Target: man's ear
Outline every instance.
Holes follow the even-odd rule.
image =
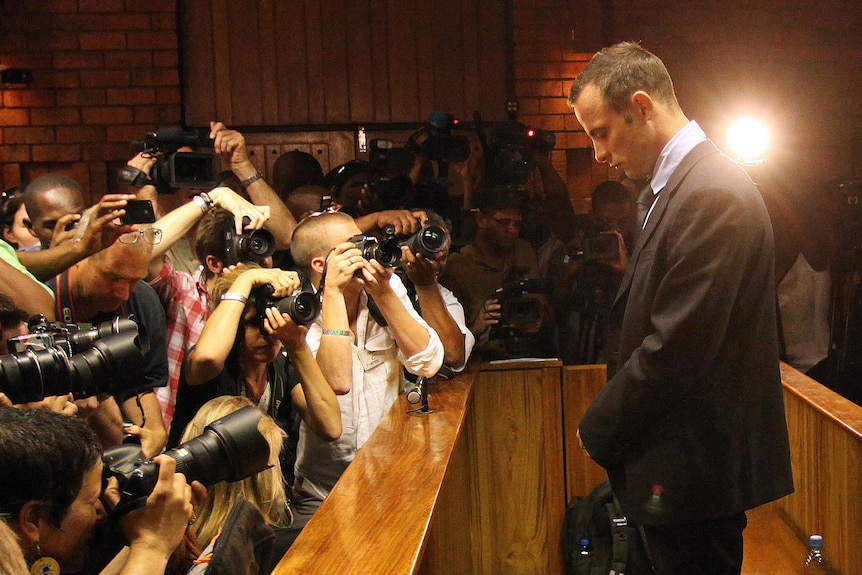
[[[204,264],[211,275],[216,276],[222,273],[224,266],[223,262],[216,257],[212,255],[208,255],[205,257]]]
[[[326,256],[318,256],[311,259],[311,267],[313,271],[317,274],[322,275],[323,273],[323,269],[325,265],[326,261]]]
[[[654,102],[651,96],[645,91],[640,90],[633,93],[631,97],[631,105],[632,113],[638,118],[642,120],[649,120],[652,116],[654,109]]]
[[[47,520],[43,515],[43,509],[44,503],[36,500],[26,501],[21,508],[17,518],[17,522],[13,520],[9,522],[17,525],[17,531],[22,539],[22,548],[28,549],[28,543],[34,544],[39,542],[40,538],[40,523]]]

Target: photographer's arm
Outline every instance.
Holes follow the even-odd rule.
[[[50,320],[54,320],[54,299],[51,291],[48,287],[6,261],[6,257],[11,258],[16,258],[16,253],[13,248],[4,242],[4,258],[0,258],[0,292],[9,297],[15,305],[31,315],[43,314]]]
[[[291,237],[297,222],[288,208],[264,178],[253,179],[258,171],[249,158],[244,138],[242,134],[234,130],[229,130],[220,122],[210,122],[211,131],[210,137],[214,138],[214,152],[228,157],[231,169],[242,183],[250,178],[255,180],[243,186],[256,206],[269,206],[271,218],[263,226],[275,236],[277,249],[288,249]]]
[[[424,226],[427,220],[427,216],[425,212],[420,210],[416,211],[404,210],[385,210],[368,214],[354,219],[357,226],[364,234],[378,229],[382,229],[388,225],[392,225],[395,229],[395,234],[401,236],[408,236],[415,233]]]
[[[133,395],[125,400],[122,405],[122,411],[126,416],[138,429],[143,452],[149,457],[153,457],[163,450],[167,442],[167,434],[158,401],[154,393],[146,392],[137,395]]]
[[[352,346],[354,340],[346,305],[344,290],[354,279],[354,273],[363,266],[361,253],[353,243],[345,242],[335,247],[327,259],[326,268],[325,287],[322,294],[321,319],[322,332],[316,355],[316,359],[326,380],[336,394],[346,394],[351,390],[353,357]]]
[[[119,194],[108,194],[95,206],[80,240],[67,242],[44,250],[18,252],[21,262],[34,276],[43,281],[53,277],[80,261],[112,245],[120,235],[135,230],[135,226],[117,225],[112,221],[125,214],[124,207],[129,199],[135,199],[135,195]]]
[[[198,200],[192,200],[168,213],[155,222],[152,226],[162,230],[162,241],[154,246],[147,279],[154,277],[162,270],[164,256],[174,243],[183,237],[193,227],[198,223],[208,209],[207,202],[202,198]],[[236,233],[243,233],[241,224],[243,216],[248,216],[250,220],[249,228],[256,229],[260,228],[269,217],[270,210],[268,206],[258,206],[250,203],[227,187],[218,187],[206,193],[213,206],[223,208],[236,216]]]

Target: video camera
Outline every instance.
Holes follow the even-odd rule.
[[[159,194],[172,194],[179,188],[194,189],[212,189],[217,183],[217,169],[216,158],[212,153],[198,152],[179,152],[178,148],[189,147],[196,149],[212,149],[214,144],[207,128],[167,128],[145,134],[144,140],[131,142],[132,150],[156,158],[156,162],[150,170],[149,179],[142,171],[127,165],[120,171],[119,178],[120,183],[134,186],[153,185]]]
[[[272,307],[276,308],[279,313],[288,313],[293,322],[299,325],[309,325],[315,321],[321,311],[321,304],[310,282],[303,272],[297,271],[300,279],[300,288],[290,295],[282,298],[273,298],[274,289],[272,285],[268,284],[251,289],[251,295],[254,299],[257,313],[262,329],[264,320],[266,319],[265,310]]]
[[[82,331],[77,324],[62,324],[48,321],[40,315],[32,317],[28,324],[32,333],[8,339],[8,346],[14,352],[0,357],[0,390],[8,396],[13,403],[27,403],[41,400],[46,396],[73,394],[76,400],[104,393],[116,396],[143,387],[144,355],[150,349],[143,326],[128,318],[117,318]]]
[[[263,414],[256,406],[248,406],[210,423],[201,435],[164,453],[177,461],[177,472],[184,474],[189,483],[196,480],[208,487],[222,481],[235,482],[246,478],[269,468],[270,446],[257,427]],[[144,506],[158,479],[158,465],[145,457],[139,445],[131,443],[106,448],[103,455],[103,477],[105,481],[113,476],[118,479],[121,496],[120,501],[114,511],[115,515],[121,515]]]
[[[502,340],[507,352],[511,357],[521,357],[537,355],[538,346],[534,338],[544,318],[543,301],[529,294],[547,294],[552,292],[552,284],[549,279],[523,279],[506,282],[493,293],[501,307],[499,323],[492,327],[488,338]]]
[[[225,249],[223,262],[225,266],[235,265],[242,262],[249,262],[262,263],[265,258],[274,254],[276,250],[276,242],[273,234],[264,229],[258,229],[237,234],[232,225],[225,233]],[[243,229],[251,222],[249,216],[244,216],[242,222]]]
[[[452,135],[451,130],[459,125],[459,121],[454,115],[438,111],[432,111],[429,116],[429,123],[412,134],[408,139],[407,147],[422,155],[429,160],[450,164],[467,160],[470,155],[470,142],[465,136]]]
[[[396,236],[394,226],[388,225],[383,228],[383,239],[379,240],[374,236],[359,234],[350,239],[362,253],[362,257],[367,260],[375,259],[385,267],[395,267],[399,264],[401,257],[401,246],[406,246],[414,253],[421,254],[427,258],[432,259],[441,251],[447,248],[450,242],[449,232],[445,228],[435,225],[426,226],[411,236]]]
[[[488,160],[487,169],[487,174],[493,183],[505,185],[525,185],[534,166],[532,152],[547,153],[553,149],[556,143],[556,135],[552,132],[529,127],[519,122],[513,122],[497,125],[494,129],[487,153]]]

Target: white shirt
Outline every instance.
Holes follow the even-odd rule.
[[[341,409],[343,435],[337,440],[329,442],[317,437],[302,421],[297,450],[296,475],[294,489],[295,497],[322,501],[395,401],[405,382],[402,367],[417,375],[431,377],[439,371],[443,358],[443,347],[438,335],[413,308],[406,290],[400,279],[394,273],[390,280],[390,285],[409,312],[429,332],[429,341],[425,349],[407,358],[398,348],[389,328],[381,326],[372,318],[367,306],[368,297],[363,291],[360,295],[355,337],[352,349],[353,360],[351,390],[346,394],[337,396]],[[319,348],[323,325],[320,318],[308,328],[307,342],[315,356]]]
[[[459,372],[463,370],[470,356],[475,343],[475,337],[467,326],[463,307],[453,292],[444,286],[438,283],[438,287],[447,310],[459,327],[465,338],[464,344],[465,348],[465,353],[463,361],[457,365],[450,366],[454,372]]]
[[[668,182],[671,176],[688,153],[699,144],[707,139],[706,134],[695,121],[691,121],[673,136],[663,148],[655,165],[650,183],[654,196],[658,195]],[[654,200],[644,220],[644,228],[655,205]]]

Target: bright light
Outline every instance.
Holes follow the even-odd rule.
[[[760,163],[764,160],[764,156],[769,144],[769,135],[768,130],[762,122],[753,118],[747,117],[738,120],[731,125],[728,131],[728,142],[730,149],[740,162],[753,164]]]

